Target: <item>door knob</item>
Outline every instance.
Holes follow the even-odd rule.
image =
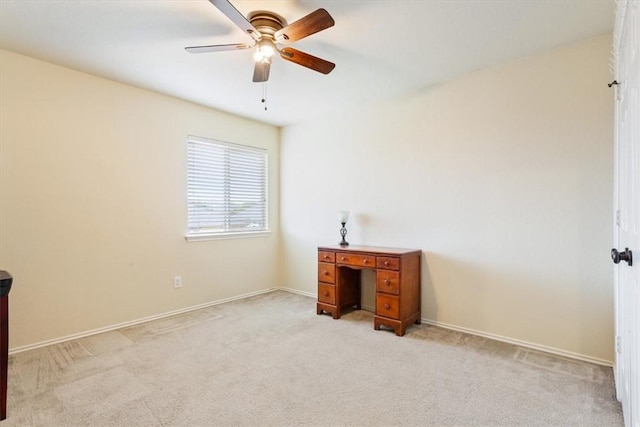
[[[631,266],[632,266],[633,261],[632,252],[627,248],[622,252],[620,252],[616,249],[615,248],[611,250],[611,255],[612,259],[615,264],[619,264],[621,260],[622,261],[626,261],[630,267]]]

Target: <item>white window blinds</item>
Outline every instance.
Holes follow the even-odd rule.
[[[230,234],[262,232],[268,230],[267,211],[267,150],[190,136],[187,141],[187,188],[188,210],[188,237],[207,236]]]

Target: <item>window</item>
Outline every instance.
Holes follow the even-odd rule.
[[[196,137],[189,136],[187,142],[187,167],[188,239],[208,238],[218,236],[241,235],[253,235],[268,231],[267,210],[267,152],[263,149]]]

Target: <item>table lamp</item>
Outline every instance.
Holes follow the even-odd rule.
[[[346,230],[345,226],[348,221],[348,220],[350,213],[349,211],[340,211],[338,212],[339,218],[339,222],[340,222],[342,226],[340,229],[340,234],[342,238],[342,240],[339,245],[344,247],[349,245],[349,244],[345,239],[347,232],[347,228]]]

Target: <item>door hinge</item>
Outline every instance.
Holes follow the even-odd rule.
[[[616,351],[617,353],[621,353],[621,338],[620,336],[616,336],[615,339],[615,343]]]
[[[615,80],[608,84],[607,84],[609,88],[613,87],[614,89],[615,97],[617,101],[620,101],[621,97],[620,98],[620,93],[619,89],[620,83],[616,80]]]
[[[621,223],[621,215],[620,210],[616,210],[615,219],[616,226],[620,227]]]

